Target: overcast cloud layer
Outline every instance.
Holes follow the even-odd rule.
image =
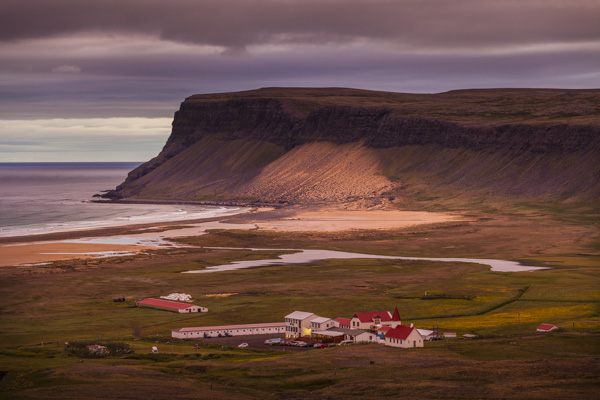
[[[171,117],[184,98],[195,93],[234,91],[269,86],[336,86],[406,92],[436,92],[465,88],[516,87],[599,88],[600,81],[600,0],[203,0],[3,0],[0,6],[0,119],[17,119],[139,117]]]

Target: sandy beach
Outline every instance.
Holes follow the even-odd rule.
[[[255,229],[268,231],[291,232],[311,231],[326,232],[354,230],[399,229],[424,224],[440,223],[460,220],[461,216],[447,214],[411,211],[344,211],[328,210],[287,212],[285,216],[278,217],[276,212],[265,219],[258,213],[245,214],[242,218],[244,223],[230,223],[226,221],[232,217],[223,217],[223,221],[216,220],[164,222],[94,231],[62,233],[44,235],[37,240],[35,236],[24,238],[3,238],[0,248],[0,267],[45,263],[65,260],[115,257],[134,254],[149,249],[171,248],[176,245],[168,240],[179,237],[202,235],[212,229]]]
[[[440,223],[459,220],[463,217],[454,215],[437,213],[414,211],[397,211],[393,210],[387,211],[378,210],[366,211],[354,211],[325,210],[321,211],[301,212],[291,217],[262,221],[257,223],[258,228],[262,230],[295,232],[306,231],[328,232],[354,230],[392,229],[396,229],[425,224]]]

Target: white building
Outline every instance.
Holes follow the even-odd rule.
[[[355,343],[377,343],[378,341],[377,335],[373,332],[363,331],[362,333],[358,333],[352,336],[352,341],[353,339]]]
[[[319,331],[328,329],[335,326],[335,321],[330,318],[323,317],[319,317],[312,320],[311,321],[311,329],[312,331],[319,330]]]
[[[277,322],[275,323],[264,323],[237,325],[216,326],[194,327],[185,327],[172,330],[172,337],[182,339],[194,339],[223,336],[259,335],[266,334],[280,334],[285,333],[285,323],[281,322]]]
[[[330,332],[339,332],[344,334],[344,340],[350,340],[356,343],[377,343],[378,341],[377,335],[375,333],[358,329],[354,329],[337,327],[333,327],[328,330]]]
[[[423,338],[423,340],[427,341],[431,341],[439,338],[439,336],[436,331],[431,330],[421,329],[416,329]]]
[[[391,329],[386,333],[385,340],[385,345],[395,347],[405,348],[424,347],[424,342],[423,338],[419,332],[416,328],[400,325],[396,327]]]
[[[286,338],[295,338],[303,336],[311,336],[311,323],[313,319],[322,318],[317,315],[312,313],[300,311],[295,311],[285,317],[285,334]]]

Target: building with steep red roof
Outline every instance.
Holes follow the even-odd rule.
[[[393,314],[392,317],[390,326],[395,328],[396,326],[401,325],[402,321],[397,306],[396,306]]]
[[[151,308],[168,311],[182,313],[189,313],[206,312],[209,310],[207,308],[188,303],[184,303],[166,300],[157,299],[149,298],[145,298],[136,302],[137,307],[144,307]]]
[[[424,342],[423,338],[416,328],[400,325],[396,326],[396,327],[389,329],[385,336],[385,345],[388,346],[404,348],[409,348],[424,347]]]

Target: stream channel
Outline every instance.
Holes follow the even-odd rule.
[[[549,267],[544,267],[528,266],[516,261],[492,259],[452,258],[405,257],[401,256],[390,256],[366,254],[327,250],[278,249],[252,249],[230,248],[211,248],[213,249],[236,250],[271,251],[295,251],[295,253],[289,254],[282,254],[276,259],[253,260],[243,261],[235,261],[228,264],[212,266],[199,270],[184,271],[183,273],[210,273],[242,269],[281,265],[296,264],[307,264],[328,259],[382,259],[405,260],[417,260],[437,262],[460,262],[481,264],[490,266],[492,272],[522,272],[535,271],[549,269]]]

